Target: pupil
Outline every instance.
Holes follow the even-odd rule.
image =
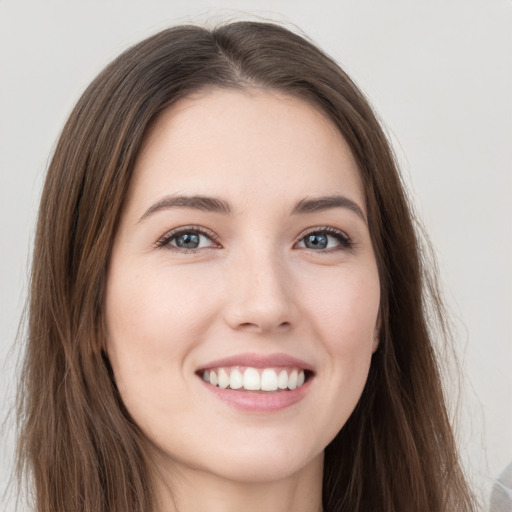
[[[199,244],[199,235],[194,233],[189,233],[178,236],[176,240],[176,246],[184,248],[197,248]]]
[[[313,249],[322,249],[327,247],[327,236],[322,234],[311,234],[306,237],[305,243],[306,247]]]

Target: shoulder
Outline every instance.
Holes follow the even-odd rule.
[[[512,511],[512,464],[511,462],[498,478],[493,487],[491,495],[489,512],[508,512]]]

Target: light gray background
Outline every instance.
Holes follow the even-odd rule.
[[[512,181],[512,2],[508,0],[376,0],[372,1],[326,0],[153,1],[89,0],[0,0],[0,343],[2,418],[13,401],[16,351],[7,356],[14,339],[27,287],[28,266],[38,201],[47,162],[62,125],[81,92],[102,67],[125,48],[160,29],[178,23],[237,19],[249,15],[295,24],[342,64],[371,100],[384,121],[397,152],[408,186],[437,251],[445,293],[454,321],[457,349],[463,364],[465,392],[460,410],[460,442],[465,461],[477,489],[485,498],[494,478],[512,458]],[[0,456],[1,493],[8,479],[13,442],[12,431],[4,430]]]

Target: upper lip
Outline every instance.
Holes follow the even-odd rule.
[[[314,371],[312,365],[302,360],[284,353],[277,353],[266,355],[251,353],[244,353],[215,360],[202,365],[200,369],[205,370],[213,368],[238,366],[258,368],[290,367],[307,370],[312,372]]]

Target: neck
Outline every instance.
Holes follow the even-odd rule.
[[[185,472],[175,467],[162,470],[157,484],[158,512],[240,512],[260,512],[265,509],[274,512],[322,512],[322,490],[323,458],[322,454],[296,473],[278,480],[251,482],[230,480],[208,472],[188,468]]]

